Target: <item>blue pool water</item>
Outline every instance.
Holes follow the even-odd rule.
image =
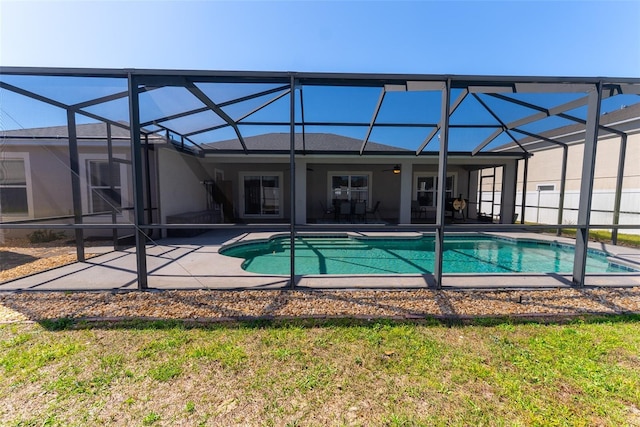
[[[295,254],[295,274],[305,275],[314,274],[349,274],[430,273],[434,270],[434,237],[425,237],[418,239],[355,239],[347,237],[305,237],[296,239]],[[574,247],[543,242],[520,242],[483,236],[457,236],[445,238],[443,257],[443,273],[551,273],[569,273],[573,272]],[[224,255],[245,259],[242,266],[246,271],[265,274],[288,274],[290,270],[290,237],[274,238],[268,242],[254,242],[226,248],[220,252]],[[608,263],[606,255],[590,251],[586,269],[588,273],[629,271]]]

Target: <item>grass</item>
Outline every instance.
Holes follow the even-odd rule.
[[[617,244],[623,246],[640,248],[640,235],[618,233]],[[605,230],[589,230],[589,240],[605,243],[612,243],[612,232]],[[576,234],[576,229],[562,229],[562,236],[575,238]]]
[[[430,321],[413,323],[357,320],[253,322],[196,327],[169,321],[92,324],[68,322],[0,325],[0,426],[57,425],[377,425],[400,426],[443,425],[640,425],[640,315],[601,318],[587,318],[565,324],[517,323],[498,319],[462,325]]]

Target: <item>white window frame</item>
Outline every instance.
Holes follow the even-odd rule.
[[[31,176],[30,157],[28,152],[8,152],[6,153],[2,153],[0,160],[22,160],[24,165],[27,196],[27,215],[21,214],[0,214],[3,219],[17,220],[30,219],[35,219],[34,205],[33,192]]]
[[[93,212],[94,207],[94,203],[99,196],[97,194],[95,190],[102,190],[111,189],[111,185],[106,185],[102,186],[98,185],[92,185],[91,180],[91,164],[107,164],[108,166],[108,161],[100,160],[87,160],[87,170],[89,174],[87,182],[89,187],[88,192],[89,199],[88,200],[88,206],[91,214],[95,214],[98,212]],[[121,182],[117,186],[113,185],[114,190],[119,190],[121,200],[119,206],[115,206],[117,210],[120,210],[122,206],[122,187]],[[118,167],[118,171],[120,172],[120,179],[122,176],[122,165],[118,163],[114,162],[113,165]],[[104,213],[110,213],[111,209],[110,208],[106,210],[105,209]]]
[[[413,177],[412,201],[418,201],[418,178],[434,178],[434,184],[436,184],[438,173],[436,172],[414,172]],[[458,176],[457,172],[447,173],[447,178],[453,177],[453,187],[451,191],[452,197],[456,197],[456,189],[458,180]],[[435,210],[437,201],[438,200],[437,193],[437,188],[433,190],[434,198],[434,206],[425,206],[431,210]]]
[[[81,195],[82,209],[83,213],[88,214],[92,213],[91,204],[91,188],[89,174],[89,162],[108,162],[108,154],[79,154],[79,170],[81,190]],[[120,180],[121,208],[126,202],[131,200],[129,189],[128,175],[126,172],[126,167],[129,166],[129,159],[121,155],[114,155],[113,158],[126,161],[128,163],[113,162],[120,165]],[[97,222],[103,221],[105,216],[112,215],[108,212],[102,215],[94,215],[84,220],[90,222],[90,218],[97,218]],[[123,219],[125,215],[130,216],[127,212],[120,210],[117,214],[119,219]]]
[[[240,218],[283,218],[284,211],[283,200],[283,173],[276,171],[243,171],[239,173],[239,196]],[[244,180],[246,176],[258,176],[262,177],[267,176],[274,176],[278,177],[279,187],[279,194],[278,203],[280,208],[278,214],[245,214],[245,203]]]
[[[372,202],[373,175],[372,171],[329,171],[327,174],[327,206],[332,206],[334,197],[332,185],[332,180],[334,176],[367,176],[368,185],[366,202],[368,208],[371,208]],[[348,191],[350,201],[351,194],[350,187]],[[351,182],[351,178],[349,181]]]

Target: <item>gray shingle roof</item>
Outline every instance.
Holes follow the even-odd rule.
[[[305,140],[304,149],[307,151],[337,151],[358,152],[362,144],[362,140],[330,133],[305,133]],[[243,138],[249,151],[281,151],[290,149],[290,135],[287,133],[270,133],[266,134],[247,137]],[[242,148],[239,139],[233,139],[201,145],[206,149],[217,150],[241,150]],[[365,152],[388,151],[410,151],[405,149],[401,148],[373,142],[368,142],[365,148]],[[295,150],[303,150],[303,142],[301,132],[295,135]]]
[[[68,129],[66,125],[64,126],[58,126],[34,128],[0,131],[0,137],[4,137],[9,138],[13,136],[24,137],[49,138],[68,138]],[[81,124],[76,126],[77,136],[87,138],[91,137],[96,138],[106,138],[106,125],[103,123],[90,123],[88,124]],[[112,136],[118,138],[129,137],[129,131],[125,129],[116,126],[112,126]]]
[[[627,122],[640,121],[640,103],[639,103],[606,113],[600,116],[599,125],[608,126],[614,124]],[[577,123],[542,132],[538,135],[551,139],[555,139],[559,137],[579,133],[584,133],[585,129],[585,125]],[[526,137],[519,140],[520,143],[525,145],[528,151],[533,151],[557,146],[533,137]],[[504,151],[521,151],[520,147],[513,143],[509,143],[497,147],[491,150],[495,152]],[[606,131],[600,129],[599,136],[606,135]],[[613,128],[621,130],[622,126],[614,125]],[[558,141],[566,142],[562,138]],[[635,129],[638,129],[636,124]]]

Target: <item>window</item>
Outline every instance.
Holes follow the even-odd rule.
[[[277,217],[281,216],[281,193],[280,184],[282,180],[281,174],[261,174],[243,173],[241,177],[243,194],[241,198],[243,202],[243,216],[264,216]]]
[[[555,184],[547,184],[545,185],[537,185],[537,191],[555,191]]]
[[[29,216],[27,177],[25,166],[25,160],[21,159],[4,159],[0,161],[0,214],[4,215]]]
[[[419,203],[420,206],[435,207],[437,198],[437,186],[438,178],[434,175],[416,175],[415,180],[415,198]],[[454,196],[455,175],[448,175],[446,181],[446,185],[445,189],[446,193],[445,197],[451,200]]]
[[[330,187],[330,198],[329,203],[335,203],[334,200],[367,201],[369,204],[370,198],[370,186],[371,178],[370,173],[350,173],[329,173]]]
[[[88,166],[89,181],[89,209],[91,213],[109,212],[114,208],[120,211],[122,195],[120,163],[113,163],[113,168],[110,173],[109,166],[109,161],[104,161],[91,160],[87,162]]]

